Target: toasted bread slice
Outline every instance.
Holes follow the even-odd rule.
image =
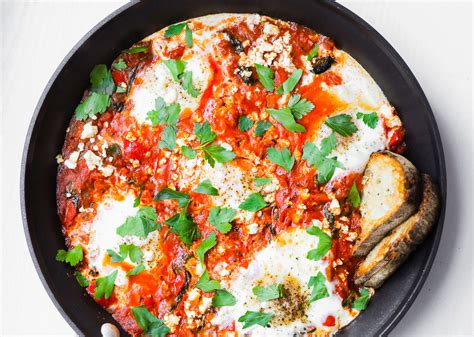
[[[375,245],[379,242],[392,230],[414,214],[418,206],[420,190],[419,183],[419,174],[415,166],[405,158],[389,151],[372,153],[364,173],[363,181],[364,185],[360,208],[362,217],[361,220],[361,232],[354,248],[354,255],[359,257],[367,255]]]
[[[418,212],[412,216],[381,241],[367,256],[365,260],[359,265],[354,277],[356,284],[377,288],[400,266],[414,249],[419,244],[423,241],[436,221],[439,209],[439,199],[436,187],[428,175],[422,173],[423,189],[423,194],[421,203]]]

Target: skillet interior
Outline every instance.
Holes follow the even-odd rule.
[[[57,263],[54,258],[57,249],[65,247],[60,222],[56,212],[55,190],[56,167],[55,156],[60,152],[69,120],[88,83],[88,74],[94,65],[100,63],[110,64],[119,52],[148,35],[172,23],[193,17],[222,12],[258,13],[285,20],[297,22],[332,38],[338,47],[350,53],[374,78],[389,100],[396,108],[406,128],[407,157],[423,172],[430,174],[441,188],[442,208],[438,224],[427,239],[408,260],[376,293],[366,311],[349,326],[337,335],[344,336],[366,336],[386,334],[391,330],[409,308],[425,281],[437,250],[441,234],[444,217],[446,195],[446,178],[444,157],[440,138],[434,117],[422,90],[411,72],[395,50],[373,29],[361,19],[337,3],[306,0],[291,1],[281,0],[242,0],[234,2],[217,0],[196,3],[192,0],[170,1],[150,1],[126,4],[100,23],[76,45],[59,67],[48,84],[38,104],[27,136],[23,157],[21,180],[21,192],[23,221],[30,250],[37,270],[47,291],[60,312],[79,335],[100,336],[100,325],[105,322],[113,322],[112,317],[95,303],[77,283],[72,274],[73,270],[64,264]]]

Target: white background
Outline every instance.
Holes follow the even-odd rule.
[[[424,89],[433,109],[443,141],[448,171],[448,202],[444,233],[433,268],[423,289],[410,310],[393,332],[392,336],[473,336],[473,279],[472,274],[473,242],[473,149],[472,70],[472,3],[447,1],[439,3],[427,2],[343,2],[343,4],[366,20],[390,42],[406,61]],[[30,2],[1,0],[1,79],[0,83],[1,133],[1,187],[2,197],[0,205],[1,223],[1,269],[0,273],[1,291],[0,336],[19,335],[74,335],[73,331],[62,318],[48,297],[35,271],[27,249],[20,215],[19,196],[20,163],[25,135],[37,101],[49,78],[63,58],[82,36],[104,17],[122,5],[126,1],[42,1]]]

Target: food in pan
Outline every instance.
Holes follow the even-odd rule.
[[[348,54],[336,48],[329,38],[296,24],[257,15],[225,14],[193,19],[167,27],[123,51],[110,66],[96,65],[90,73],[91,87],[85,91],[68,128],[62,153],[58,155],[57,204],[68,249],[59,250],[56,258],[77,268],[74,274],[80,285],[132,335],[166,336],[217,335],[291,336],[301,334],[326,337],[350,323],[367,305],[374,292],[424,238],[436,219],[438,199],[433,183],[402,156],[405,149],[403,126],[395,111],[370,75]]]

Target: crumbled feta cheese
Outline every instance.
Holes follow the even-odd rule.
[[[120,337],[120,333],[117,327],[114,325],[110,323],[104,323],[101,327],[100,331],[102,335],[102,337]]]
[[[64,160],[61,154],[59,154],[55,157],[58,164],[65,162],[64,161]]]
[[[279,33],[279,29],[278,27],[274,25],[269,23],[265,23],[263,30],[264,35],[265,34],[272,35],[277,35]]]
[[[92,122],[89,122],[84,125],[80,138],[83,139],[85,139],[94,137],[98,133],[98,129],[97,126],[93,125]]]
[[[212,297],[204,297],[203,295],[202,299],[202,303],[199,305],[198,309],[201,314],[205,313],[211,306],[212,302]]]
[[[332,199],[332,200],[329,206],[329,210],[335,215],[339,215],[341,212],[340,204],[339,203],[337,199]]]
[[[73,151],[70,155],[68,159],[64,161],[64,165],[70,169],[75,169],[77,165],[77,161],[79,157],[80,153],[79,151]]]
[[[100,157],[93,153],[92,151],[88,150],[83,156],[86,162],[86,164],[89,170],[93,170],[97,167],[101,166],[101,161]]]
[[[230,144],[223,142],[219,144],[226,150],[231,151],[232,151],[232,146]]]
[[[114,171],[115,167],[111,165],[106,165],[108,166],[100,166],[99,169],[105,177],[108,177],[112,175]]]
[[[248,233],[252,235],[257,233],[258,231],[258,224],[256,223],[252,223],[247,226]]]

